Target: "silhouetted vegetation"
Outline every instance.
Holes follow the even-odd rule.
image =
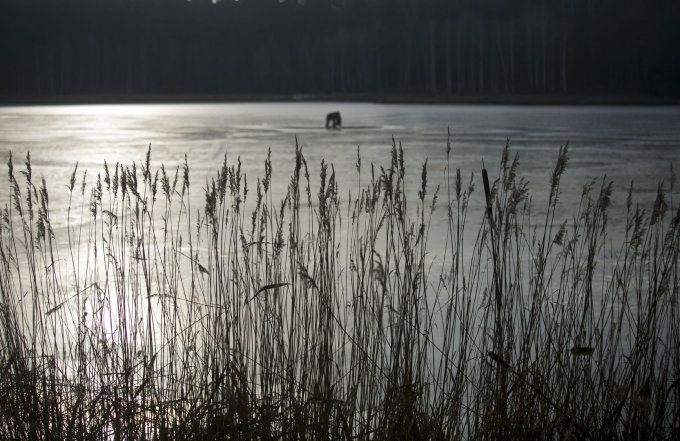
[[[555,94],[679,95],[680,89],[680,9],[675,0],[416,0],[224,0],[214,4],[208,1],[158,0],[2,0],[0,7],[0,95],[164,94],[246,94],[339,93],[471,95]]]
[[[190,439],[567,439],[677,439],[680,434],[680,320],[678,316],[680,221],[674,175],[667,185],[660,184],[654,200],[637,202],[629,192],[624,213],[610,212],[613,185],[605,179],[584,183],[579,209],[563,222],[556,218],[561,180],[569,159],[567,147],[561,149],[546,189],[547,203],[534,214],[518,160],[505,146],[498,169],[467,175],[451,166],[455,156],[447,143],[445,182],[430,184],[424,163],[419,188],[406,190],[403,150],[395,143],[384,167],[363,163],[357,150],[356,165],[360,193],[341,200],[332,165],[322,163],[318,183],[311,183],[304,154],[298,146],[285,198],[272,200],[272,165],[269,158],[259,179],[244,177],[239,161],[224,164],[202,190],[193,185],[188,161],[176,168],[154,167],[150,150],[142,164],[106,164],[97,174],[75,168],[68,184],[50,183],[49,191],[68,191],[67,225],[54,229],[47,182],[36,179],[28,156],[21,170],[8,158],[10,204],[0,214],[0,438],[73,440]],[[429,218],[442,210],[449,223],[445,233],[430,245]],[[608,236],[610,217],[626,225],[622,238]],[[205,206],[191,208],[189,192],[204,192]],[[472,198],[486,199],[486,210],[470,210]],[[469,235],[470,217],[482,226]]]

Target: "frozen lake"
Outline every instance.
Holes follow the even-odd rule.
[[[68,195],[64,189],[77,160],[80,172],[88,168],[91,184],[104,163],[143,161],[148,145],[152,145],[152,165],[174,169],[187,155],[191,173],[191,197],[200,208],[204,200],[201,189],[209,176],[214,176],[226,153],[230,163],[240,157],[250,182],[263,175],[267,150],[271,146],[274,169],[274,199],[284,194],[294,164],[292,160],[296,135],[307,159],[314,182],[318,182],[319,163],[323,157],[335,167],[341,195],[357,190],[356,149],[361,148],[364,179],[368,178],[369,163],[389,165],[391,137],[402,143],[409,172],[406,183],[409,199],[415,199],[420,183],[420,167],[427,158],[429,162],[429,181],[432,187],[444,183],[447,126],[451,129],[453,145],[451,168],[461,168],[465,183],[473,171],[479,179],[472,204],[480,206],[483,200],[480,173],[484,159],[492,179],[498,176],[500,153],[506,141],[510,140],[511,152],[520,154],[520,174],[530,181],[535,212],[540,213],[548,191],[549,177],[560,145],[569,142],[571,160],[562,184],[562,214],[569,217],[578,202],[583,184],[605,175],[614,181],[614,207],[622,207],[631,180],[635,180],[636,196],[651,204],[658,181],[670,182],[670,163],[680,160],[680,107],[405,105],[327,102],[322,103],[139,104],[115,105],[15,106],[0,107],[0,148],[3,163],[7,162],[9,150],[13,151],[16,169],[21,169],[26,152],[31,151],[34,175],[47,178],[54,227],[62,226]],[[326,113],[337,110],[343,114],[343,130],[325,130],[324,123]],[[0,193],[0,206],[7,204],[9,194],[6,183]],[[439,222],[435,217],[432,225],[436,234]]]

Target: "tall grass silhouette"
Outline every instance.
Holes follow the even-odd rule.
[[[424,163],[418,193],[406,192],[404,150],[393,140],[389,167],[370,166],[370,182],[361,182],[363,163],[358,149],[356,165],[360,193],[341,199],[333,166],[322,162],[318,179],[312,182],[302,149],[295,145],[294,166],[283,200],[273,200],[272,160],[266,159],[262,177],[247,180],[239,163],[225,163],[202,189],[193,184],[188,160],[174,169],[152,167],[150,148],[142,164],[106,164],[95,174],[75,167],[67,187],[69,202],[66,228],[53,229],[47,183],[34,177],[29,156],[19,172],[11,155],[8,162],[9,198],[0,225],[0,439],[110,440],[229,439],[360,439],[585,438],[676,439],[680,434],[680,320],[678,316],[680,213],[672,203],[675,182],[659,185],[655,201],[634,201],[632,183],[624,214],[610,213],[612,183],[604,180],[585,183],[577,210],[565,222],[557,217],[561,180],[569,159],[568,147],[561,148],[546,189],[547,205],[533,213],[527,182],[521,178],[519,160],[506,145],[497,168],[477,174],[453,169],[451,139],[447,140],[445,181],[432,186]],[[436,210],[448,219],[446,231],[433,247],[429,226]],[[622,237],[609,236],[610,214],[626,226]],[[189,191],[205,193],[205,206],[191,207]],[[485,201],[481,213],[470,209],[472,197]]]

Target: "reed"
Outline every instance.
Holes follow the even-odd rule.
[[[252,180],[242,172],[240,160],[224,163],[200,191],[191,181],[189,158],[174,169],[153,166],[150,146],[142,164],[104,164],[103,169],[89,174],[75,165],[68,187],[67,226],[54,229],[46,181],[35,182],[29,156],[19,173],[8,156],[9,204],[1,210],[0,234],[0,439],[116,440],[255,439],[439,439],[506,438],[677,439],[680,435],[680,320],[678,316],[680,211],[672,204],[675,180],[659,185],[654,201],[634,201],[632,183],[624,213],[611,213],[612,184],[605,179],[585,184],[577,212],[559,220],[560,180],[568,166],[568,147],[561,147],[547,189],[547,206],[537,208],[545,217],[537,223],[517,154],[511,161],[509,144],[503,149],[498,168],[467,176],[452,166],[454,151],[447,139],[445,181],[432,186],[424,163],[420,186],[412,196],[405,183],[405,158],[400,144],[393,140],[388,167],[370,164],[370,181],[357,149],[358,194],[341,198],[333,166],[322,161],[318,181],[312,182],[303,152],[296,141],[293,168],[283,200],[273,200],[271,158],[266,159],[262,176]],[[433,215],[447,218],[445,235],[433,246],[429,236]],[[609,234],[611,215],[626,223],[623,238]],[[191,207],[190,192],[203,191],[205,206]],[[470,210],[472,199],[484,200],[482,212]],[[483,183],[484,195],[474,192]]]

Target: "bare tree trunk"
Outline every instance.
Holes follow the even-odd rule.
[[[459,94],[464,90],[465,86],[465,73],[463,61],[463,48],[461,40],[461,28],[460,23],[457,27],[456,34],[456,82],[457,84],[456,89]]]
[[[510,68],[510,92],[513,93],[515,92],[515,59],[514,36],[514,22],[510,20],[509,25],[509,50],[510,62],[509,60]]]
[[[534,75],[534,58],[533,41],[534,37],[530,30],[527,33],[527,49],[525,54],[526,58],[524,61],[527,67],[527,78],[529,90],[533,91],[535,86]]]
[[[541,85],[542,91],[546,91],[547,81],[547,65],[546,57],[547,59],[546,36],[546,24],[542,22],[541,29],[541,42],[540,40],[541,48]]]
[[[339,71],[340,89],[343,93],[346,89],[345,68],[345,43],[346,39],[344,33],[344,31],[341,27],[340,32],[340,36],[339,40],[340,44],[339,56],[340,56]]]
[[[408,41],[406,43],[406,60],[402,78],[402,89],[410,89],[410,81],[411,73],[410,75],[412,60],[412,52],[411,48],[412,44],[412,39],[411,32],[407,32],[407,37]]]
[[[429,88],[430,92],[437,92],[436,57],[436,46],[435,42],[436,30],[436,21],[431,21],[428,27],[429,41],[429,56],[430,60],[429,73]]]
[[[484,61],[484,23],[481,19],[478,26],[479,36],[479,43],[478,48],[479,52],[479,56],[478,63],[479,61],[478,82],[478,91],[483,92],[485,87],[484,82],[484,72],[485,68]]]
[[[567,92],[567,70],[566,66],[567,62],[567,33],[566,29],[562,32],[561,63],[561,88],[563,92]]]
[[[450,17],[447,16],[445,23],[444,37],[445,41],[445,64],[446,86],[447,94],[450,95],[452,94],[452,86],[451,45],[451,22]]]
[[[496,43],[498,52],[498,56],[501,68],[501,75],[503,87],[503,90],[506,94],[509,90],[508,81],[508,74],[505,60],[505,56],[503,48],[503,44],[501,38],[502,29],[500,24],[501,23],[497,22],[496,33]]]
[[[376,67],[375,72],[376,78],[376,87],[379,92],[383,92],[382,70],[382,59],[379,55],[376,58]]]

